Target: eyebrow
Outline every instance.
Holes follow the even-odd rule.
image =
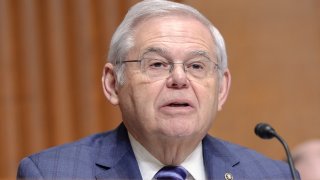
[[[167,57],[169,56],[167,51],[165,49],[158,47],[150,47],[145,50],[143,52],[141,56],[142,57],[147,54],[150,53],[155,53],[161,55],[159,56]]]
[[[194,50],[196,51],[192,51],[189,53],[188,54],[192,56],[203,56],[209,59],[210,60],[211,59],[208,52],[207,51],[199,50]]]
[[[147,54],[150,53],[155,53],[159,55],[168,59],[171,59],[170,56],[169,52],[166,49],[158,47],[150,47],[143,51],[143,52],[141,56],[142,57]],[[210,61],[211,59],[208,52],[203,50],[195,50],[193,51],[192,51],[188,53],[187,52],[187,57],[188,57],[192,56],[190,57],[202,56],[208,58]]]

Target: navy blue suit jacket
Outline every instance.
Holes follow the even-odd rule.
[[[76,142],[52,148],[26,158],[21,161],[18,169],[17,178],[38,179],[142,179],[137,162],[132,149],[125,126],[122,123],[117,129],[104,133],[93,135]],[[225,173],[231,173],[235,180],[240,179],[291,179],[290,172],[288,165],[282,162],[269,159],[260,154],[246,148],[217,139],[207,135],[203,140],[203,152],[206,174],[209,179],[224,179]]]

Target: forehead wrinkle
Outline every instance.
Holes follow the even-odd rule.
[[[154,53],[161,56],[162,57],[166,58],[168,60],[173,60],[173,57],[171,56],[169,51],[165,48],[161,47],[152,46],[147,48],[146,48],[139,57],[140,59],[144,57],[146,54],[150,53]],[[193,50],[191,51],[186,53],[183,59],[189,59],[194,58],[198,56],[202,56],[206,58],[211,61],[212,61],[212,58],[210,56],[210,52],[209,52],[205,50]]]
[[[173,35],[169,34],[171,35],[158,35],[155,37],[151,37],[142,41],[150,43],[156,43],[160,41],[163,43],[184,44],[197,44],[202,46],[208,49],[208,50],[212,49],[210,47],[210,41],[207,41],[201,37],[197,37],[186,35]],[[215,48],[215,43],[212,39],[212,41],[214,47],[212,48]]]
[[[150,46],[152,47],[149,47],[144,50],[143,49],[142,56],[142,57],[146,54],[151,53],[155,53],[163,56],[168,54],[167,50],[165,48]]]

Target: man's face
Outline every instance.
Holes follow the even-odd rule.
[[[125,63],[125,83],[117,89],[116,94],[117,101],[113,104],[119,103],[122,114],[123,121],[130,133],[141,141],[150,137],[164,138],[185,137],[197,137],[202,138],[207,132],[210,127],[213,120],[220,109],[226,98],[229,86],[230,75],[228,69],[220,79],[220,85],[218,78],[218,71],[213,72],[210,76],[200,79],[190,78],[184,70],[182,64],[176,64],[169,75],[163,78],[150,78],[150,76],[141,70],[139,62]],[[169,17],[152,18],[137,25],[133,36],[135,45],[130,51],[126,60],[135,60],[144,57],[165,59],[177,63],[185,62],[192,59],[202,56],[194,52],[201,52],[212,61],[217,62],[214,41],[208,29],[198,21],[189,17],[177,16],[167,16]]]

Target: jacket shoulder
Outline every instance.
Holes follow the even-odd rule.
[[[246,147],[231,143],[214,137],[208,136],[206,139],[207,143],[215,147],[220,155],[229,160],[233,162],[233,168],[239,170],[237,171],[241,173],[243,178],[248,179],[254,178],[267,179],[291,179],[291,174],[289,166],[286,162],[269,158],[264,155]]]
[[[71,143],[66,144],[50,148],[25,158],[21,161],[19,165],[17,174],[17,178],[21,179],[23,178],[38,179],[42,179],[53,178],[53,179],[78,177],[87,178],[93,178],[95,173],[93,170],[97,156],[100,152],[105,147],[115,146],[116,138],[116,130],[106,132],[92,135]]]

